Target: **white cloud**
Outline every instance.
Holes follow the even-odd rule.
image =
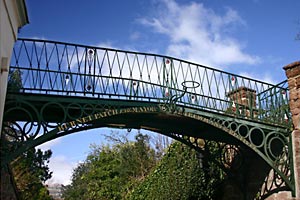
[[[61,184],[66,185],[71,183],[71,177],[73,170],[77,165],[78,160],[84,156],[76,157],[72,156],[72,160],[63,155],[54,156],[52,155],[49,160],[50,161],[48,165],[51,172],[52,171],[53,172],[52,177],[51,179],[47,180],[46,184],[52,184],[57,183]],[[48,149],[53,149],[54,146],[58,145],[62,142],[62,138],[58,138],[42,144],[36,147],[37,149],[41,149],[43,151],[50,150]],[[71,161],[74,160],[75,162]],[[52,153],[55,154],[55,152]]]
[[[61,184],[66,185],[71,183],[71,177],[73,170],[77,165],[77,163],[68,161],[68,160],[65,156],[59,155],[61,156],[56,156],[51,158],[49,163],[49,167],[52,172],[53,170],[52,178],[46,182],[48,183],[47,184],[53,183],[57,183]]]
[[[157,11],[157,15],[151,19],[147,18],[139,19],[139,22],[145,25],[153,28],[155,32],[168,36],[171,39],[166,53],[171,55],[203,64],[214,65],[226,65],[235,63],[254,64],[260,61],[259,57],[247,54],[248,53],[243,52],[243,47],[240,43],[230,36],[231,31],[237,26],[245,26],[246,24],[236,11],[228,7],[224,15],[220,15],[212,10],[207,8],[203,4],[193,2],[186,5],[180,5],[173,0],[163,0],[161,11],[162,12]]]
[[[56,138],[56,139],[49,141],[38,146],[36,146],[37,149],[41,149],[43,151],[49,150],[50,149],[54,146],[61,143],[61,138]]]
[[[250,78],[262,81],[263,82],[269,83],[275,85],[279,83],[279,81],[274,79],[270,74],[263,74],[253,73],[245,72],[241,72],[239,75]]]
[[[141,33],[136,31],[130,34],[130,40],[136,40],[140,38],[141,37]]]
[[[71,183],[70,182],[71,176],[73,169],[76,165],[76,164],[69,161],[67,159],[65,156],[59,155],[61,156],[55,156],[50,157],[49,161],[50,161],[48,165],[51,172],[52,171],[53,172],[52,177],[52,178],[47,181],[46,184],[52,184],[57,183],[66,185]],[[51,149],[56,145],[60,144],[62,139],[63,138],[58,138],[42,144],[36,147],[38,149],[42,149],[40,150],[45,151]]]

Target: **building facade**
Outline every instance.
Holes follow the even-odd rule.
[[[25,0],[0,0],[0,131],[2,128],[2,123],[4,107],[5,100],[7,87],[7,79],[8,77],[10,60],[14,43],[17,39],[18,30],[25,25],[29,23],[26,6]]]

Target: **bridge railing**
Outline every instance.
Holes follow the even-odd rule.
[[[258,100],[259,104],[258,106],[260,109],[260,117],[263,119],[271,121],[281,121],[286,123],[290,125],[292,125],[291,116],[289,105],[289,91],[288,84],[287,80],[284,81],[258,94]]]
[[[241,76],[167,56],[106,48],[32,39],[19,39],[15,45],[11,62],[12,77],[19,73],[20,82],[18,92],[70,96],[83,96],[93,98],[130,100],[167,103],[176,99],[178,104],[240,117],[286,125],[284,112],[276,112],[271,121],[265,120],[270,117],[272,110],[280,109],[287,100],[280,97],[268,98],[269,91],[273,91],[272,95],[283,96],[279,91],[284,90],[282,85],[275,85]],[[279,103],[282,99],[284,102]]]

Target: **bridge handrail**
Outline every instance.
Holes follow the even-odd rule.
[[[22,85],[19,91],[28,92],[50,94],[54,92],[61,95],[82,95],[97,98],[106,96],[129,99],[140,99],[167,102],[173,97],[179,96],[178,103],[226,114],[233,114],[237,116],[262,121],[268,121],[286,126],[284,121],[286,109],[282,112],[280,107],[284,104],[276,101],[283,99],[278,97],[275,101],[271,101],[266,95],[270,91],[278,91],[282,89],[282,85],[276,85],[234,74],[168,56],[107,48],[73,44],[61,42],[31,39],[20,39],[15,43],[11,64],[11,69],[19,72]],[[197,83],[198,87],[192,87],[186,90],[186,95],[182,95],[184,91],[181,82]]]
[[[166,55],[151,53],[145,52],[141,52],[129,50],[124,50],[115,48],[105,47],[96,47],[91,45],[87,45],[74,43],[65,42],[50,40],[37,39],[27,38],[18,38],[17,42],[22,41],[28,41],[37,42],[48,43],[57,44],[80,47],[93,49],[97,49],[110,51],[114,51],[124,53],[137,54],[141,55],[159,57],[173,60],[177,60],[177,61],[186,63],[191,65],[195,65],[201,67],[214,71],[226,74],[230,76],[234,76],[240,78],[246,79],[252,81],[253,81],[275,87],[280,84],[273,85],[275,84],[268,83],[266,82],[241,75],[236,74],[220,70],[220,69],[207,66],[203,65],[197,63]]]

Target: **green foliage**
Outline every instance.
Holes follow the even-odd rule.
[[[11,71],[10,72],[8,78],[8,90],[10,90],[12,92],[19,92],[22,87],[23,87],[22,80],[22,73],[18,68],[17,70]]]
[[[43,183],[47,180],[51,178],[52,174],[50,171],[48,166],[49,160],[52,154],[50,150],[43,152],[39,149],[32,148],[19,157],[11,163],[13,174],[16,184],[18,190],[20,194],[21,199],[30,200],[34,199],[37,200],[50,200],[52,199]],[[12,92],[20,92],[20,89],[23,87],[22,82],[22,72],[18,69],[13,71],[11,70],[8,77],[8,90]],[[6,140],[11,142],[15,139],[9,136],[2,140]]]
[[[29,150],[16,160],[12,162],[12,169],[17,187],[20,193],[21,199],[28,200],[34,199],[39,200],[50,200],[52,199],[49,195],[47,190],[43,184],[47,180],[51,178],[52,174],[49,170],[48,163],[52,153],[50,150],[43,152],[39,149],[37,150],[33,148]]]
[[[151,147],[149,143],[149,136],[138,134],[132,143],[125,138],[111,138],[114,142],[112,146],[94,146],[91,152],[84,163],[80,164],[74,171],[71,185],[65,187],[63,193],[64,200],[85,199],[106,199],[128,199],[132,200],[157,199],[163,200],[176,199],[180,200],[197,199],[203,199],[208,200],[215,199],[218,188],[224,177],[223,171],[216,166],[209,155],[216,153],[218,149],[216,143],[211,142],[206,145],[205,152],[210,152],[201,157],[196,151],[178,142],[174,142],[169,148],[167,153],[163,156],[161,160],[157,160],[157,156],[155,152]]]
[[[80,199],[124,199],[132,188],[147,176],[149,171],[152,169],[156,162],[154,150],[150,148],[149,139],[147,135],[138,134],[135,138],[134,142],[119,140],[113,140],[116,142],[111,146],[94,146],[91,153],[88,156],[85,162],[77,167],[73,172],[71,185],[65,187],[63,191],[63,196],[65,200]]]
[[[32,149],[28,151],[23,155],[24,157],[23,163],[24,167],[28,166],[30,171],[42,182],[44,182],[52,177],[52,171],[51,173],[47,164],[49,163],[49,158],[51,157],[52,153],[51,149],[44,152],[39,149],[35,150],[37,149]]]
[[[155,200],[156,199],[176,199],[180,200],[187,199],[215,199],[216,191],[218,186],[224,177],[222,170],[217,167],[209,158],[204,158],[200,161],[197,152],[186,146],[178,142],[176,142],[171,145],[167,154],[163,158],[159,164],[149,176],[137,187],[132,192],[129,199],[134,200],[151,199]],[[217,149],[211,148],[209,149],[213,151]]]
[[[86,185],[83,179],[85,174],[88,172],[88,167],[86,163],[82,163],[78,165],[76,169],[74,169],[72,177],[72,184],[63,187],[64,194],[64,198],[67,200],[68,199],[75,199],[79,197],[82,197],[82,199],[87,199],[85,196],[86,193],[87,195],[87,190]]]

